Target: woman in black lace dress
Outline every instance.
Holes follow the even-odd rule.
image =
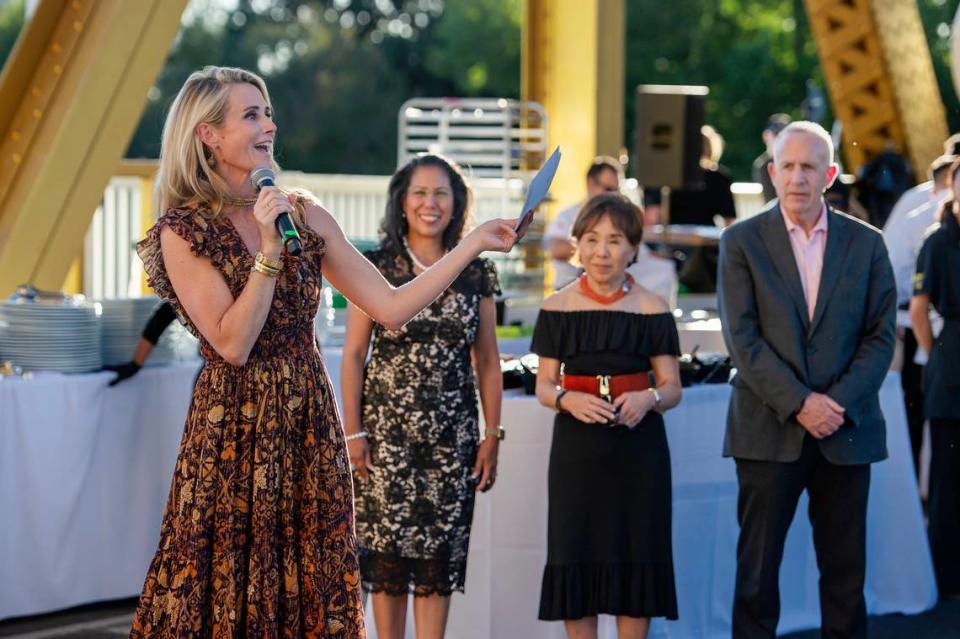
[[[502,385],[495,331],[494,294],[498,292],[497,274],[491,261],[477,258],[434,303],[399,330],[388,330],[351,305],[349,312],[342,373],[344,422],[351,462],[355,468],[355,500],[363,587],[372,594],[378,635],[385,639],[403,638],[408,594],[413,593],[417,638],[443,637],[452,591],[463,591],[475,492],[489,490],[495,481]],[[391,180],[380,248],[366,254],[389,282],[400,286],[431,266],[458,243],[469,221],[471,193],[458,169],[440,156],[426,155],[414,159],[396,173]],[[479,443],[477,399],[478,388],[488,430]],[[364,365],[372,339],[372,353]]]
[[[572,228],[585,274],[547,299],[536,324],[532,348],[540,356],[536,393],[542,404],[556,410],[548,480],[548,555],[543,577],[539,617],[544,620],[564,620],[569,637],[597,637],[597,614],[616,615],[620,639],[646,637],[650,616],[677,618],[671,544],[671,485],[670,462],[662,412],[679,404],[681,393],[677,360],[679,339],[667,302],[635,283],[625,269],[637,254],[642,235],[642,212],[621,194],[605,194],[587,201]]]

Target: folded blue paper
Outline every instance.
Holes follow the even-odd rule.
[[[515,229],[518,233],[528,225],[536,208],[547,195],[561,158],[561,153],[559,145],[530,182],[521,214]]]

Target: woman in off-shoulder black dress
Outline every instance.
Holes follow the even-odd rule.
[[[543,577],[539,617],[544,620],[565,620],[569,635],[594,636],[598,614],[617,615],[619,637],[646,637],[650,617],[677,618],[671,543],[671,481],[670,460],[662,412],[678,404],[681,394],[677,361],[679,350],[677,329],[665,301],[636,285],[624,270],[636,254],[642,232],[640,210],[621,195],[601,195],[585,204],[573,229],[586,274],[548,299],[538,317],[532,348],[540,357],[536,394],[542,403],[558,411],[555,421],[549,471],[548,557]]]

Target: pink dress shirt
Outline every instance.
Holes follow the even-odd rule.
[[[809,236],[800,225],[793,223],[786,214],[782,212],[788,234],[798,270],[807,305],[809,319],[813,319],[820,284],[827,234],[827,211],[825,203],[820,215]]]

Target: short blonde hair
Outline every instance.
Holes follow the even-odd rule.
[[[227,185],[212,168],[212,155],[197,134],[197,126],[203,123],[220,128],[225,121],[230,85],[242,83],[251,84],[259,90],[268,106],[272,104],[263,78],[251,72],[239,68],[208,66],[202,70],[192,73],[185,82],[171,105],[164,124],[155,191],[158,216],[172,208],[195,208],[202,209],[215,217],[223,211],[224,201],[229,195]],[[271,158],[272,167],[275,172],[280,169]]]
[[[804,133],[821,139],[825,144],[828,154],[828,164],[833,164],[835,156],[833,139],[830,135],[820,124],[809,121],[794,121],[783,128],[777,136],[774,142],[774,159],[775,161],[784,142],[789,135],[793,133]]]

